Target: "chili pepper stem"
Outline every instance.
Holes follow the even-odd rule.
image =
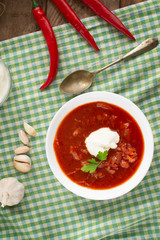
[[[31,0],[32,2],[32,9],[34,9],[38,7],[39,7],[39,5],[35,0]]]

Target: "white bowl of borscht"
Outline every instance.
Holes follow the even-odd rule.
[[[46,152],[49,164],[52,171],[55,176],[64,187],[76,195],[89,199],[98,200],[105,200],[119,197],[129,192],[139,184],[145,176],[150,166],[152,160],[154,147],[152,131],[146,117],[140,109],[131,101],[124,97],[114,93],[101,91],[82,94],[73,98],[62,106],[55,115],[52,120],[48,129],[46,140]],[[90,147],[93,152],[98,151],[98,155],[93,155],[86,144],[86,140],[88,136]],[[104,128],[106,133],[111,133],[109,137],[102,136]],[[118,136],[115,144],[115,134]],[[110,145],[108,145],[107,140]]]

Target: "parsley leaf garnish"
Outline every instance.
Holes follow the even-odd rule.
[[[97,168],[99,164],[103,161],[107,159],[108,151],[106,150],[105,152],[101,152],[99,151],[96,157],[101,161],[97,161],[93,158],[86,161],[90,162],[88,163],[81,168],[82,171],[85,172],[93,173]]]
[[[101,152],[99,151],[96,157],[100,160],[103,161],[107,159],[108,151],[107,150],[103,152]]]
[[[94,172],[99,164],[99,162],[95,162],[97,163],[89,163],[85,165],[81,168],[82,171],[92,173]]]

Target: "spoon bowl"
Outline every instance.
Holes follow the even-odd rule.
[[[61,92],[69,94],[73,94],[73,93],[77,94],[87,89],[91,86],[95,74],[85,70],[80,70],[76,71],[67,76],[61,84],[59,88]]]
[[[159,44],[157,39],[155,38],[150,38],[144,41],[139,45],[135,48],[125,55],[106,66],[94,72],[90,72],[85,70],[79,70],[72,73],[64,79],[60,85],[59,90],[64,93],[69,94],[78,94],[84,91],[90,87],[94,79],[94,76],[100,72],[104,70],[117,63],[130,58],[133,57],[137,56],[153,49]]]

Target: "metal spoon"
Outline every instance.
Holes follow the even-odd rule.
[[[149,38],[143,42],[127,54],[108,65],[94,72],[90,72],[85,70],[79,70],[72,73],[64,79],[59,88],[61,92],[69,94],[77,94],[89,88],[91,85],[96,74],[123,60],[125,60],[129,58],[134,57],[151,50],[155,48],[158,44],[158,40],[154,38]]]

